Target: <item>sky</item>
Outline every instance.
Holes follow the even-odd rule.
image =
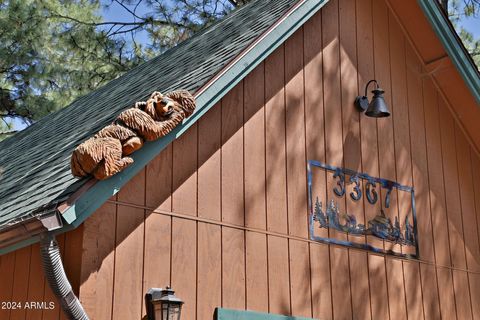
[[[115,21],[124,22],[128,22],[132,21],[132,15],[119,4],[119,3],[112,0],[103,0],[102,3],[108,4],[102,6],[100,14],[103,16],[104,21],[110,22]],[[137,42],[144,44],[148,42],[148,36],[146,31],[142,31],[135,33],[135,38]],[[147,7],[141,3],[134,12],[141,17],[148,13]]]
[[[476,39],[480,38],[480,17],[475,17],[477,18],[471,17],[467,18],[464,18],[460,23],[464,28],[473,34]]]
[[[102,1],[109,6],[102,6],[101,13],[105,21],[131,21],[131,16],[121,5],[116,2],[108,0],[109,1]],[[460,23],[464,28],[473,34],[475,38],[480,38],[480,17],[471,17],[467,18],[464,18]],[[136,35],[139,42],[144,42],[148,41],[148,38],[146,32],[141,32]],[[140,4],[137,9],[136,13],[140,16],[148,12],[145,5]]]

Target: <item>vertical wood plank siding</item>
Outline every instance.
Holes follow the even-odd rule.
[[[41,263],[40,250],[39,244],[35,244],[4,255],[0,256],[0,319],[30,319],[34,320],[47,319],[66,319],[57,300],[45,279]],[[81,267],[87,263],[81,261],[82,257],[83,235],[84,225],[73,231],[57,236],[58,241],[66,273],[75,292],[78,296],[81,280]],[[94,277],[94,272],[88,274]],[[112,252],[113,247],[107,251]],[[101,270],[105,273],[105,267]],[[111,302],[109,308],[111,309]]]
[[[467,141],[430,79],[423,76],[424,68],[387,5],[381,0],[332,0],[230,92],[191,129],[162,153],[114,199],[86,221],[80,297],[92,319],[139,319],[145,315],[142,296],[150,288],[172,284],[184,302],[184,319],[210,319],[216,306],[323,319],[479,319],[480,250],[478,229],[480,222],[480,158]],[[421,257],[420,261],[408,261],[346,248],[308,241],[306,161],[311,159],[368,173],[415,186]],[[386,100],[392,113],[390,118],[376,120],[359,114],[351,103],[367,82],[375,77],[386,91]],[[361,224],[372,218],[380,208],[343,202],[338,205],[356,213]],[[333,176],[322,174],[314,193],[332,196]],[[399,196],[391,205],[395,215],[404,214],[410,201]],[[348,240],[373,243],[377,240],[369,236]],[[347,237],[330,229],[324,235]],[[4,269],[16,262],[5,257]],[[100,236],[99,224],[108,223],[117,227],[104,226]]]
[[[148,289],[171,284],[185,303],[182,319],[211,320],[215,307],[242,309],[319,319],[480,319],[480,158],[449,111],[447,104],[430,79],[401,27],[383,0],[332,0],[234,88],[185,134],[162,152],[115,197],[105,204],[78,229],[59,237],[68,275],[91,319],[140,319],[146,315],[143,297]],[[415,187],[421,259],[409,261],[359,250],[308,241],[306,160],[316,160],[397,181]],[[38,244],[0,257],[0,301],[49,301],[54,299],[41,270]],[[386,91],[385,97],[392,113],[389,119],[372,119],[358,113],[353,106],[353,100],[374,77]],[[0,319],[58,319],[63,317],[56,302],[55,310],[0,310]],[[364,223],[376,215],[380,207],[342,201],[339,206],[357,214],[357,222]],[[331,197],[335,181],[332,175],[318,172],[314,194]],[[324,236],[335,236],[362,243],[391,246],[370,237],[352,238],[334,231],[322,230]],[[402,215],[409,208],[408,200],[398,195],[392,203],[392,215]]]
[[[478,230],[480,202],[480,160],[459,129],[431,81],[422,75],[424,69],[392,14],[382,0],[332,1],[238,85],[184,136],[147,166],[145,178],[139,177],[126,188],[130,201],[118,196],[117,210],[108,210],[113,204],[107,204],[91,220],[109,211],[110,220],[117,221],[115,260],[97,261],[96,279],[82,272],[81,298],[92,317],[103,315],[103,302],[110,306],[113,297],[119,296],[124,303],[113,303],[112,319],[140,318],[145,314],[139,298],[149,287],[160,287],[171,283],[186,302],[184,316],[188,319],[209,319],[217,306],[325,319],[371,318],[376,319],[466,319],[480,316],[477,307],[480,257]],[[421,261],[408,261],[308,241],[305,163],[309,158],[398,181],[416,187]],[[392,118],[375,120],[362,116],[353,109],[352,100],[370,78],[376,78],[387,91],[386,100],[392,111]],[[115,270],[109,294],[92,299],[92,289],[102,268]],[[353,207],[351,203],[340,203],[342,207],[360,213],[360,221],[370,219],[376,212],[363,212],[364,206]],[[124,266],[125,248],[131,248],[128,259],[144,251],[143,273],[135,266],[142,265],[141,259]],[[324,175],[315,192],[326,194],[334,182],[331,176]],[[84,264],[95,251],[87,237],[95,235],[85,231]],[[405,212],[407,200],[400,198],[392,204],[398,214]],[[118,281],[128,282],[129,290],[117,289]],[[112,236],[99,239],[108,245]],[[131,214],[126,223],[123,212]],[[131,231],[119,234],[123,227]],[[142,222],[142,208],[147,212]],[[142,293],[135,282],[142,283]]]

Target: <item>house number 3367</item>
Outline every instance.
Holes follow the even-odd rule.
[[[360,183],[360,178],[356,175],[350,175],[347,183],[345,173],[339,170],[336,170],[333,176],[336,181],[336,186],[332,189],[337,196],[342,197],[346,194],[346,184],[354,184],[353,191],[349,193],[353,201],[359,201],[362,196],[362,189]],[[378,194],[376,190],[376,184],[374,180],[367,180],[365,185],[365,189],[366,197],[369,203],[373,205],[378,201]],[[390,203],[390,199],[392,188],[392,186],[387,185],[382,187],[386,189],[385,202],[385,207],[389,209]]]

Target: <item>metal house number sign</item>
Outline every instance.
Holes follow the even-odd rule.
[[[396,182],[359,173],[349,169],[341,168],[311,160],[307,163],[310,240],[353,247],[402,257],[415,258],[419,257],[414,191],[413,187],[402,185]]]

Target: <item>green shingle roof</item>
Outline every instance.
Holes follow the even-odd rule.
[[[132,106],[136,101],[145,100],[153,90],[165,92],[177,89],[185,89],[195,92],[262,34],[290,9],[299,0],[256,0],[234,11],[221,21],[203,30],[193,37],[161,55],[135,68],[99,89],[78,99],[65,108],[42,119],[23,131],[0,143],[0,184],[0,228],[31,216],[44,208],[51,207],[64,201],[85,183],[87,179],[77,180],[70,173],[70,154],[77,145],[111,122],[123,110]]]

